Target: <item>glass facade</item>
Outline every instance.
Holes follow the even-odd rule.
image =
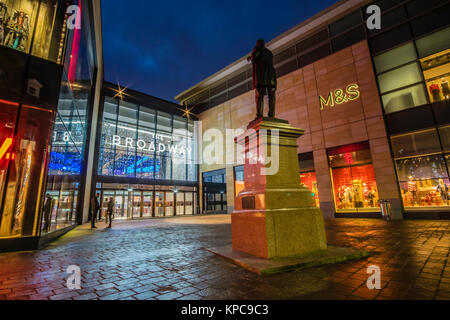
[[[41,129],[51,127],[54,115],[51,111],[34,107],[4,102],[0,101],[1,108],[0,117],[1,124],[0,171],[0,187],[2,191],[2,207],[0,225],[0,238],[7,237],[19,237],[36,235],[39,213],[36,205],[39,201],[41,195],[40,191],[44,183],[45,164],[50,137],[49,131]]]
[[[197,181],[197,167],[195,159],[194,125],[192,121],[147,107],[106,96],[104,104],[102,131],[100,144],[98,174],[99,176],[120,177],[126,177],[140,179],[146,179],[180,181]]]
[[[373,167],[368,143],[357,143],[359,144],[348,145],[327,150],[332,179],[334,196],[335,200],[336,212],[378,212],[380,207],[379,203],[378,190]]]
[[[226,173],[225,169],[211,171],[202,173],[203,181],[203,212],[209,212],[214,213],[227,212]],[[240,176],[239,170],[237,173],[238,177]]]
[[[79,203],[80,173],[83,159],[89,97],[92,87],[92,73],[94,64],[92,38],[90,34],[92,28],[88,20],[88,2],[81,1],[33,0],[0,0],[0,67],[3,71],[0,88],[0,145],[0,238],[9,238],[29,236],[38,236],[48,231],[52,231],[75,222]],[[67,7],[74,4],[85,10],[79,10],[81,25],[69,31],[66,22],[74,15],[66,14]]]
[[[417,210],[447,208],[450,206],[449,199],[450,196],[449,191],[450,184],[448,162],[449,158],[448,153],[450,149],[448,144],[450,135],[450,126],[432,129],[390,137],[391,139],[403,204],[406,210],[419,209]]]
[[[450,27],[402,45],[374,57],[374,63],[377,75],[382,102],[385,113],[391,113],[426,104],[430,102],[438,102],[446,99],[450,99],[450,89],[449,85],[450,75]]]
[[[67,34],[68,44],[64,64],[56,117],[51,138],[51,149],[48,170],[48,174],[41,229],[43,233],[57,230],[76,223],[81,214],[80,192],[83,184],[82,177],[88,127],[89,112],[91,103],[91,93],[95,85],[94,64],[94,50],[91,42],[92,36],[86,11],[84,12],[81,21],[81,29],[70,30]],[[80,4],[83,9],[83,1]]]
[[[102,199],[102,210],[104,215],[107,201],[112,197],[115,203],[114,219],[139,219],[144,218],[195,214],[197,210],[197,177],[196,144],[194,140],[194,122],[173,113],[160,111],[161,107],[152,107],[152,103],[158,104],[158,101],[145,103],[134,103],[107,94],[104,99],[101,132],[99,141],[97,177],[97,187]]]

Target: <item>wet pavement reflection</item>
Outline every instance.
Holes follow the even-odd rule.
[[[354,247],[371,251],[372,255],[366,259],[269,276],[260,277],[208,252],[204,248],[225,245],[231,242],[230,215],[215,215],[116,222],[110,230],[104,228],[104,224],[99,222],[99,229],[91,231],[87,225],[77,228],[44,249],[33,251],[0,254],[0,299],[158,299],[162,300],[175,299],[450,299],[450,263],[448,263],[450,247],[450,221],[420,221],[408,220],[387,222],[373,219],[338,219],[326,222],[328,244]],[[67,275],[66,270],[69,265],[79,265],[81,270],[81,290],[69,290],[66,286]],[[381,268],[381,289],[369,290],[366,285],[367,269],[371,264]]]

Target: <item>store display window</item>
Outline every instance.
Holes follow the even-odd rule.
[[[443,154],[432,155],[396,160],[396,163],[402,198],[405,208],[410,207],[434,207],[449,206],[448,198],[450,182],[448,178],[447,166]]]
[[[336,209],[336,212],[379,212],[379,202],[378,189],[373,166],[371,162],[371,157],[368,143],[364,142],[330,149],[327,152],[330,165]]]
[[[10,48],[29,53],[31,39],[38,14],[39,1],[33,0],[0,0],[0,44]]]
[[[300,177],[301,183],[305,185],[311,191],[312,195],[314,198],[316,207],[320,208],[319,199],[319,194],[317,184],[316,172],[303,172],[305,173],[300,173]]]
[[[445,147],[445,127],[438,130],[434,129],[397,136],[391,137],[392,144],[399,183],[403,204],[406,209],[425,209],[445,207],[449,207],[449,193],[450,183],[448,171],[448,155],[443,154],[439,138],[441,135],[441,141]]]
[[[314,198],[316,207],[319,207],[319,196],[317,184],[317,180],[314,165],[314,161],[313,152],[309,152],[307,153],[303,153],[298,155],[299,164],[300,172],[300,177],[301,183],[305,185],[311,192]]]
[[[8,170],[7,181],[5,181],[5,200],[2,207],[2,220],[0,226],[0,237],[19,236],[30,236],[37,235],[38,217],[36,214],[36,207],[40,205],[40,195],[44,182],[45,161],[50,140],[50,129],[52,125],[54,114],[46,110],[23,105],[21,109],[20,114],[17,118],[17,126],[10,150],[10,155],[11,159],[8,165]]]
[[[18,108],[18,104],[6,101],[0,101],[0,205],[1,207],[3,197],[7,174],[8,167],[10,163],[16,156],[12,153],[12,148],[14,141],[13,137],[14,133],[14,129],[16,122],[16,117]],[[1,214],[0,216],[0,223],[1,221]]]
[[[432,55],[431,55],[420,60],[429,96],[431,102],[436,102],[441,101],[446,99],[450,101],[450,49],[448,49]]]
[[[61,63],[63,53],[68,32],[67,23],[68,14],[66,14],[68,3],[64,1],[54,0],[40,0],[39,14],[36,25],[36,30],[33,41],[32,55],[56,62]],[[79,39],[80,29],[73,30],[74,36]],[[82,1],[79,1],[79,14],[81,15],[83,11]],[[82,18],[80,22],[86,23],[87,19]],[[71,1],[76,3],[78,1]],[[75,48],[76,50],[80,48]]]
[[[31,53],[38,57],[60,63],[64,48],[68,31],[66,25],[67,18],[66,13],[68,3],[64,1],[52,0],[0,0],[0,44],[13,49],[27,53]]]

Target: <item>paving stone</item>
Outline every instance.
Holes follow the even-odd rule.
[[[165,294],[156,296],[156,299],[161,300],[173,300],[178,298],[182,296],[180,293],[174,292],[170,292]]]
[[[135,294],[136,293],[130,290],[125,290],[127,291],[118,292],[108,295],[100,297],[101,300],[120,300],[126,298]]]
[[[98,296],[94,293],[90,293],[86,294],[74,297],[74,300],[94,300],[98,298]]]
[[[147,291],[140,293],[136,295],[134,295],[134,299],[135,298],[138,300],[148,300],[149,298],[153,298],[159,295],[155,292],[151,290],[150,290],[148,291]]]

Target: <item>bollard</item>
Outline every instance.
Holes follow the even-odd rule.
[[[380,199],[379,201],[381,209],[382,218],[387,221],[391,220],[391,206],[389,201],[387,200]]]

